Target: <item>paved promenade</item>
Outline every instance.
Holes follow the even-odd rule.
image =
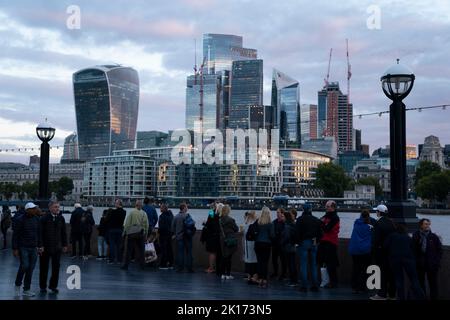
[[[30,298],[14,297],[14,281],[19,263],[17,259],[12,256],[11,250],[2,250],[0,254],[1,275],[0,280],[0,300],[26,299],[31,300],[150,300],[168,299],[179,300],[212,299],[225,300],[232,299],[257,301],[266,299],[287,300],[304,300],[308,299],[319,300],[348,300],[367,299],[368,295],[353,295],[350,288],[324,289],[317,293],[301,293],[295,288],[288,287],[282,282],[273,280],[267,289],[262,289],[255,286],[249,286],[242,278],[244,274],[234,273],[235,280],[222,281],[212,274],[205,274],[202,269],[193,274],[185,273],[177,273],[172,270],[158,270],[150,267],[142,272],[136,265],[130,265],[129,271],[120,270],[118,265],[107,265],[106,262],[93,259],[87,261],[77,260],[71,260],[67,255],[62,257],[59,288],[61,292],[57,295],[40,295],[38,286],[39,270],[38,263],[33,274],[32,290],[36,291],[36,297]],[[79,265],[81,272],[81,289],[69,290],[65,284],[70,275],[66,273],[67,267],[73,264]]]

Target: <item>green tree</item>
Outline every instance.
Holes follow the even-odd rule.
[[[38,196],[39,186],[37,181],[33,181],[35,182],[26,182],[21,186],[22,192],[26,193],[28,198],[31,199],[37,199]]]
[[[416,171],[415,184],[416,188],[421,179],[425,177],[429,176],[434,173],[439,173],[441,172],[441,168],[438,164],[428,161],[421,161],[418,166]]]
[[[418,183],[416,189],[417,193],[421,198],[426,199],[432,201],[440,201],[438,202],[445,201],[450,191],[450,170],[446,170],[441,172],[435,173],[421,178]]]
[[[344,169],[340,166],[332,163],[324,163],[318,165],[316,172],[315,186],[323,190],[326,197],[342,197],[345,190],[351,187],[352,181],[345,173]]]
[[[358,185],[371,185],[375,187],[375,195],[377,198],[382,196],[383,195],[383,191],[378,179],[376,177],[368,176],[369,177],[364,177],[359,179],[357,182]]]
[[[14,193],[19,192],[20,188],[20,187],[13,183],[1,183],[0,186],[0,194],[8,201],[11,199]]]
[[[70,194],[74,187],[73,180],[67,177],[63,177],[56,181],[50,182],[49,186],[50,190],[50,191],[55,193],[58,200],[60,201],[64,200],[64,197],[69,194]]]

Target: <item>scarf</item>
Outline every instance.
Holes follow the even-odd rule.
[[[424,253],[426,253],[427,245],[427,240],[428,236],[430,233],[430,231],[421,231],[419,232],[420,238],[421,251]]]

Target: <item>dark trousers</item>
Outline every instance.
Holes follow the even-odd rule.
[[[116,261],[120,262],[121,260],[120,249],[122,237],[122,229],[112,229],[108,231],[108,236],[110,244],[110,261],[114,262]]]
[[[296,261],[296,253],[294,252],[284,252],[285,255],[288,267],[289,274],[289,278],[291,283],[297,283],[298,281],[298,275]]]
[[[7,234],[8,228],[4,227],[3,228],[2,226],[1,231],[3,235],[3,248],[6,248],[7,246]]]
[[[88,233],[83,233],[82,236],[84,244],[84,248],[83,255],[86,256],[90,255],[91,253],[91,236],[92,232]]]
[[[427,279],[428,283],[430,298],[432,300],[437,300],[438,298],[438,270],[431,271],[424,268],[420,266],[417,266],[417,270],[419,281],[419,282],[424,293],[428,292],[426,290],[425,279]]]
[[[40,289],[47,289],[47,284],[48,274],[50,261],[51,259],[51,274],[50,281],[48,287],[51,289],[56,289],[58,286],[60,266],[60,262],[61,252],[59,251],[54,253],[50,253],[44,250],[44,251],[40,257],[40,272],[39,281]]]
[[[180,271],[184,269],[185,266],[187,270],[191,271],[192,269],[192,259],[193,261],[192,254],[192,238],[188,238],[186,237],[182,239],[177,239],[177,269]]]
[[[77,245],[78,247],[78,255],[82,255],[83,251],[82,234],[79,232],[73,232],[75,233],[71,233],[71,238],[72,252],[72,256],[77,256]]]
[[[15,281],[15,285],[20,287],[22,285],[22,281],[24,281],[24,285],[23,290],[30,290],[31,283],[32,279],[32,275],[36,264],[37,258],[37,248],[25,248],[21,247],[23,248],[19,248],[20,260],[20,264]]]
[[[224,273],[222,269],[223,265],[222,259],[223,260],[221,245],[220,247],[220,244],[217,248],[216,255],[216,259],[215,263],[216,269],[216,275],[220,277],[223,273]]]
[[[337,246],[330,242],[324,241],[319,244],[318,251],[318,260],[321,267],[324,265],[326,266],[329,277],[331,287],[332,286],[336,286],[338,282],[337,269],[339,262],[337,252]]]
[[[231,273],[232,255],[232,254],[226,257],[222,257],[221,262],[221,273],[224,275],[229,276]]]
[[[258,276],[260,279],[267,280],[268,270],[268,265],[270,257],[271,247],[271,243],[255,242],[255,251],[257,258],[257,262],[258,266],[257,268],[258,272]]]
[[[367,288],[367,269],[371,262],[371,254],[352,255],[353,266],[352,267],[352,275],[351,282],[353,290],[361,291],[365,291]]]
[[[131,260],[132,254],[136,257],[138,261],[141,268],[144,268],[145,264],[145,259],[144,255],[145,249],[145,242],[143,234],[139,233],[140,234],[135,234],[127,235],[125,239],[126,245],[124,256],[124,262],[123,266],[127,268]]]
[[[278,261],[279,259],[281,263],[281,276],[285,277],[287,269],[287,264],[286,257],[283,253],[281,246],[277,245],[273,245],[275,246],[272,246],[272,257],[273,273],[276,275],[278,275],[279,266]]]
[[[404,277],[405,272],[409,279],[411,286],[413,296],[411,298],[421,300],[425,299],[424,293],[420,285],[416,269],[416,264],[414,258],[394,258],[390,260],[390,264],[394,274],[395,278],[395,282],[397,290],[397,300],[406,300],[407,296],[405,288]]]
[[[252,277],[253,276],[257,273],[257,269],[258,265],[257,263],[245,263],[245,272]]]
[[[387,297],[389,294],[389,297],[395,297],[396,293],[395,280],[394,274],[391,268],[387,254],[384,250],[378,249],[375,253],[375,263],[379,266],[381,274],[381,279],[380,283],[381,287],[379,291],[378,290],[378,295],[382,297]]]
[[[161,251],[161,255],[160,266],[162,267],[173,266],[174,257],[173,256],[172,243],[172,239],[170,234],[168,235],[160,235],[159,240]]]

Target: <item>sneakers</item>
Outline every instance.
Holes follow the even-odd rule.
[[[24,290],[22,294],[22,296],[29,297],[34,297],[35,295],[35,293],[34,293],[29,290]]]
[[[170,268],[166,267],[159,267],[159,270],[167,270]]]
[[[292,282],[290,282],[286,285],[289,287],[297,287],[298,285],[299,284]]]
[[[235,278],[231,275],[227,275],[229,276],[226,276],[226,280],[232,280]]]
[[[59,292],[60,291],[56,288],[52,289],[50,289],[50,293],[53,294],[58,294]]]
[[[221,278],[221,280],[226,280],[227,278],[227,276],[226,275],[222,275]]]
[[[88,260],[90,258],[87,256],[83,256],[83,258],[82,256],[83,260]]]
[[[101,256],[97,256],[96,259],[98,261],[103,260],[103,257]]]
[[[383,301],[387,300],[387,298],[385,297],[380,296],[377,294],[375,295],[371,297],[370,296],[370,300]]]
[[[114,264],[114,261],[108,260],[107,264],[110,265]]]
[[[20,291],[21,287],[19,286],[15,286],[15,295],[16,297],[20,296]]]

